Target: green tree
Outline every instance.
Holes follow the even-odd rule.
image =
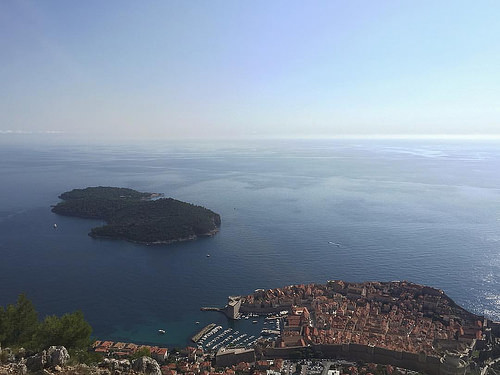
[[[18,299],[17,304],[17,329],[16,333],[18,340],[18,342],[25,345],[31,342],[36,331],[39,325],[38,314],[33,305],[31,301],[23,294],[21,294]]]
[[[145,356],[151,357],[151,353],[150,349],[146,348],[142,348],[140,349],[132,355],[132,358],[135,359]]]
[[[41,349],[53,345],[60,345],[64,346],[68,349],[76,349],[89,347],[90,343],[90,335],[92,330],[90,325],[85,320],[82,311],[78,311],[70,314],[65,314],[61,317],[53,316],[47,316],[40,325],[35,336],[35,343],[37,347]]]
[[[101,353],[97,353],[88,348],[83,349],[70,349],[69,351],[70,359],[69,363],[75,365],[80,363],[84,363],[88,365],[97,364],[103,360],[103,356]]]
[[[30,300],[22,293],[18,298],[17,303],[8,305],[6,309],[0,308],[0,342],[7,346],[29,346],[37,329],[39,324],[38,319],[38,314]]]
[[[5,309],[0,306],[0,342],[1,346],[24,347],[31,349],[40,350],[52,345],[62,345],[69,349],[83,349],[87,350],[90,346],[90,335],[92,330],[90,325],[84,320],[83,313],[79,311],[70,314],[66,314],[61,317],[53,316],[46,317],[42,323],[39,322],[37,313],[31,301],[22,293],[18,298],[16,304],[7,305]]]
[[[0,307],[0,346],[1,348],[1,344],[5,341],[6,337],[6,328],[7,330],[6,321],[6,313],[3,307],[1,305]]]

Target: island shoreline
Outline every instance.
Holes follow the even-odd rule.
[[[221,223],[220,215],[204,207],[170,198],[164,198],[164,193],[142,193],[128,188],[106,187],[99,186],[73,190],[58,195],[63,201],[52,207],[51,211],[59,215],[104,221],[104,225],[92,228],[88,235],[93,238],[102,239],[124,240],[133,243],[147,245],[167,245],[178,242],[192,241],[204,237],[211,237],[219,232]]]

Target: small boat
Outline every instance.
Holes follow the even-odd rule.
[[[56,228],[57,228],[57,224],[53,224],[53,227]]]
[[[165,334],[166,332],[166,331],[162,329],[158,329],[158,333],[161,334]]]
[[[257,320],[253,320],[252,322],[253,324],[257,324],[259,322]]]
[[[198,321],[195,322],[196,324],[200,324],[200,322]]]
[[[206,257],[210,257],[210,254],[207,254]]]

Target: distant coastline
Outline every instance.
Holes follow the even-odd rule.
[[[112,187],[99,187],[78,188],[62,194],[58,197],[64,201],[52,207],[52,212],[66,216],[105,220],[107,224],[103,226],[92,228],[88,236],[95,238],[120,239],[136,243],[151,245],[165,245],[177,242],[194,240],[200,237],[207,237],[215,235],[219,230],[221,222],[220,215],[206,208],[170,198],[162,198],[164,194],[156,193],[142,193],[132,189]]]

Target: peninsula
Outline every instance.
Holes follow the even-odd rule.
[[[494,322],[482,316],[471,313],[459,306],[441,290],[405,281],[349,283],[341,280],[331,280],[324,284],[293,285],[272,289],[258,289],[252,294],[245,296],[229,296],[226,307],[216,310],[222,312],[232,319],[266,316],[261,336],[255,345],[255,353],[268,360],[279,359],[297,360],[307,358],[329,358],[392,365],[432,375],[453,375],[464,374],[468,370],[476,370],[485,364],[500,362],[499,351],[500,322]],[[227,361],[235,361],[244,356],[234,352],[244,347],[220,349],[216,356]],[[212,340],[207,347],[219,349],[225,343]],[[261,319],[252,322],[260,323]]]
[[[310,345],[340,345],[353,344],[384,348],[388,350],[434,355],[441,354],[444,348],[449,350],[465,347],[473,341],[482,339],[483,331],[484,317],[470,313],[456,304],[441,290],[405,281],[352,283],[339,280],[332,280],[324,284],[295,285],[269,290],[257,290],[251,295],[241,298],[240,313],[276,313],[284,310],[288,311],[285,326],[278,345],[281,348]]]
[[[52,212],[61,215],[92,219],[98,219],[106,221],[106,225],[100,227],[92,228],[89,235],[95,238],[106,238],[123,239],[133,242],[149,244],[167,244],[180,241],[192,240],[202,236],[211,236],[218,232],[221,222],[220,215],[206,208],[170,198],[162,198],[162,194],[139,192],[133,189],[113,187],[104,187],[100,186],[81,189],[76,189],[62,194],[58,197],[64,201],[52,207]]]

